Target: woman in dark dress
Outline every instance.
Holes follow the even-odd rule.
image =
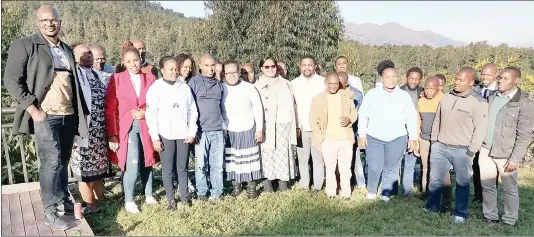
[[[108,169],[108,158],[107,137],[105,124],[104,105],[104,99],[106,92],[106,87],[103,82],[98,73],[92,70],[93,56],[88,46],[83,44],[73,47],[76,63],[79,83],[88,108],[90,109],[90,113],[87,117],[89,128],[89,138],[75,137],[72,155],[71,156],[71,166],[74,176],[79,182],[79,190],[87,211],[94,212],[99,211],[94,202],[104,200],[103,189],[103,181]]]

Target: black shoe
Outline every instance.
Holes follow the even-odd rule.
[[[505,222],[501,222],[502,224],[503,225],[509,227],[513,227],[516,226]]]
[[[272,185],[272,181],[270,180],[265,180],[263,181],[264,191],[267,192],[274,192]]]
[[[209,198],[205,195],[198,195],[197,198],[198,200],[203,201],[207,201],[208,199]]]
[[[169,201],[168,200],[168,205],[167,210],[169,210],[173,211],[177,209],[177,206],[175,201],[173,200]]]
[[[446,206],[442,206],[440,210],[440,213],[445,214],[450,214],[451,212],[450,207]]]
[[[191,199],[185,199],[187,200],[182,200],[181,203],[181,205],[185,206],[190,207],[192,206],[192,202]]]
[[[57,206],[57,211],[58,215],[73,215],[74,213],[74,204],[70,202],[66,202],[63,204],[61,204]]]
[[[498,224],[496,223],[500,223],[500,220],[494,220],[488,219],[484,217],[483,220],[484,222]]]
[[[241,183],[240,183],[233,181],[232,184],[232,191],[231,195],[234,197],[240,196],[238,195],[240,194],[242,190],[241,187]]]
[[[250,181],[249,183],[248,181],[247,188],[247,193],[249,198],[254,199],[252,198],[257,198],[258,196],[258,194],[256,188],[256,182],[254,181]]]
[[[56,213],[52,213],[46,214],[45,212],[45,224],[49,226],[52,230],[57,230],[61,231],[66,230],[70,228],[68,223],[64,220],[62,220]]]

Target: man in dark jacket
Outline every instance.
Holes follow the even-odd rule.
[[[223,190],[223,173],[224,151],[224,130],[222,102],[224,91],[221,82],[215,78],[215,59],[210,55],[206,54],[200,57],[201,74],[191,78],[188,84],[190,86],[195,98],[199,114],[198,124],[199,130],[197,136],[198,142],[195,146],[195,176],[197,189],[197,193],[200,199],[207,199],[208,183],[207,179],[208,175],[211,184],[210,199],[214,200],[218,200],[222,194]]]
[[[419,187],[421,178],[418,177],[420,172],[414,172],[416,171],[415,167],[418,159],[414,153],[409,153],[407,152],[404,156],[403,175],[402,180],[403,192],[403,196],[410,196],[412,193],[413,186]],[[424,88],[419,86],[422,78],[423,74],[421,69],[417,67],[412,67],[407,71],[406,76],[406,84],[400,87],[401,89],[406,91],[410,96],[413,102],[415,108],[416,108],[420,97],[424,90]],[[395,187],[395,192],[397,191]]]
[[[534,105],[526,93],[522,92],[517,86],[521,77],[521,73],[519,69],[514,67],[508,67],[503,70],[498,78],[498,93],[489,97],[488,127],[479,156],[480,178],[482,185],[484,219],[489,222],[500,222],[497,207],[497,180],[500,175],[502,180],[504,193],[504,213],[502,216],[502,223],[509,225],[514,225],[518,218],[519,208],[518,181],[518,167],[526,153],[532,138],[532,132],[534,121]]]
[[[79,87],[72,49],[58,38],[62,22],[58,13],[55,9],[49,6],[42,6],[37,10],[36,19],[39,32],[24,38],[16,40],[9,49],[4,78],[4,85],[17,104],[13,128],[13,134],[35,134],[35,143],[40,162],[39,177],[43,206],[45,214],[45,223],[53,229],[64,230],[69,228],[68,223],[60,218],[56,212],[73,213],[74,209],[67,186],[68,173],[67,171],[73,143],[74,136],[88,137],[87,126],[85,117],[89,114]]]

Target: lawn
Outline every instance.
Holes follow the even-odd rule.
[[[123,209],[120,188],[116,183],[106,183],[115,195],[106,202],[100,204],[102,213],[85,215],[95,235],[134,235],[138,236],[153,235],[463,235],[475,236],[490,235],[513,236],[534,234],[534,172],[534,168],[521,168],[519,177],[521,203],[518,224],[514,227],[510,227],[482,222],[481,204],[470,204],[469,219],[464,224],[453,224],[453,216],[445,214],[424,213],[424,201],[415,196],[410,198],[395,197],[388,203],[377,200],[371,201],[364,199],[364,192],[355,191],[351,200],[335,199],[328,199],[324,193],[318,195],[298,189],[296,184],[289,192],[262,194],[258,199],[249,200],[244,192],[237,198],[227,196],[223,201],[194,201],[192,207],[179,206],[178,211],[167,211],[163,188],[159,178],[156,179],[155,186],[159,205],[153,206],[144,205],[141,197],[135,198],[142,212],[136,215],[126,213]],[[500,210],[502,210],[502,200],[500,200]]]

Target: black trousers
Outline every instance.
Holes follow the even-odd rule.
[[[473,163],[472,170],[473,168],[473,177],[474,195],[474,199],[480,202],[482,202],[483,198],[482,193],[482,188],[480,174],[480,168],[478,163],[479,159],[479,153],[477,152],[474,158]]]
[[[178,184],[180,195],[180,199],[183,201],[187,200],[189,195],[188,188],[188,176],[187,172],[189,148],[189,144],[185,144],[183,139],[173,140],[169,140],[164,138],[160,136],[163,146],[163,150],[160,154],[160,158],[162,163],[162,177],[167,199],[168,201],[174,200],[174,181],[175,169],[178,177]]]

